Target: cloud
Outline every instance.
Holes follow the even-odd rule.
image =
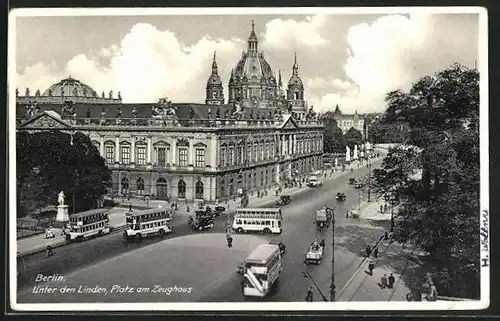
[[[327,79],[308,79],[312,91],[319,86],[325,89],[321,95],[311,93],[310,102],[318,104],[318,109],[323,111],[332,110],[336,104],[340,105],[341,110],[346,113],[363,112],[382,112],[385,108],[384,98],[387,92],[398,89],[408,90],[414,82],[424,75],[429,75],[439,70],[447,67],[456,61],[470,64],[470,57],[476,56],[473,49],[469,56],[464,50],[465,46],[474,48],[474,43],[470,37],[457,43],[456,38],[461,38],[461,29],[470,33],[459,21],[453,21],[454,17],[424,15],[420,14],[411,16],[391,15],[382,17],[370,24],[364,23],[353,26],[349,29],[346,39],[348,47],[346,50],[348,57],[344,65],[346,82],[337,78]]]
[[[335,43],[336,49],[321,29],[327,30],[325,15],[309,16],[302,20],[274,19],[266,24],[265,30],[259,39],[272,67],[276,70],[281,68],[285,85],[293,57],[292,50],[299,48],[300,73],[306,89],[305,96],[309,105],[314,105],[317,111],[333,110],[337,103],[345,113],[383,111],[385,107],[384,98],[387,92],[397,89],[408,89],[418,78],[446,67],[455,61],[470,62],[477,54],[477,42],[471,41],[478,35],[474,32],[475,20],[472,25],[453,17],[421,15],[390,15],[381,17],[370,23],[364,23],[351,26],[344,38],[345,46]],[[238,38],[213,38],[206,36],[187,46],[174,33],[143,22],[132,27],[119,43],[111,44],[105,48],[98,48],[75,56],[64,64],[41,62],[26,68],[19,73],[16,82],[22,95],[25,91],[21,86],[29,86],[32,92],[38,88],[42,91],[69,74],[95,89],[99,94],[103,91],[121,92],[124,102],[155,102],[162,96],[178,102],[204,102],[206,82],[211,71],[211,60],[216,50],[219,70],[226,92],[230,73],[246,48],[246,41]],[[321,63],[314,63],[315,53],[324,55],[331,51],[332,58]],[[331,69],[338,70],[329,75]],[[340,51],[343,55],[335,56]]]
[[[311,16],[302,21],[298,21],[290,19],[285,20],[281,19],[276,19],[272,20],[266,24],[266,29],[264,33],[264,40],[263,45],[271,49],[281,49],[285,48],[292,49],[296,49],[303,46],[318,46],[327,44],[329,41],[320,35],[320,30],[326,22],[326,17],[322,15],[318,15],[314,16]]]

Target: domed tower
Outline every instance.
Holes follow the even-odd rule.
[[[216,61],[216,53],[214,52],[212,67],[212,74],[209,76],[206,87],[206,104],[211,105],[220,105],[224,104],[224,98],[223,87],[221,79],[218,73],[218,67]]]
[[[264,108],[273,106],[277,95],[277,88],[276,79],[270,66],[264,57],[263,52],[258,53],[258,39],[255,30],[254,22],[252,20],[252,29],[247,44],[247,52],[243,52],[241,58],[232,72],[229,84],[229,94],[228,103],[233,103],[239,100],[244,107],[259,107]]]
[[[297,58],[296,53],[294,53],[294,63],[292,69],[292,75],[288,83],[287,92],[287,99],[288,107],[292,106],[291,107],[293,112],[297,113],[302,114],[306,112],[306,105],[304,99],[304,88],[303,83],[298,73],[298,69]]]

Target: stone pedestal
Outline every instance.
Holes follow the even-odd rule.
[[[57,208],[57,212],[56,221],[59,222],[67,222],[69,221],[68,206],[69,205],[58,205]]]

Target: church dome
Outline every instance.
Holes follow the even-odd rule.
[[[289,81],[288,86],[291,87],[296,87],[302,89],[304,89],[303,83],[301,79],[298,75],[292,75]]]
[[[261,80],[265,80],[276,81],[274,75],[270,65],[264,58],[262,53],[255,55],[249,55],[245,53],[236,66],[234,72],[234,76],[241,79],[246,76],[246,78],[250,81],[254,79],[261,81]]]
[[[43,94],[43,96],[54,96],[58,97],[60,96],[77,97],[93,97],[98,98],[96,91],[89,86],[75,79],[70,77],[69,77],[58,82],[50,86]]]

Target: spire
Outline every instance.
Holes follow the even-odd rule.
[[[255,30],[254,20],[252,20],[252,29],[250,35],[248,39],[248,54],[256,56],[258,53],[258,40],[256,35]]]
[[[216,51],[214,51],[213,59],[212,68],[212,74],[218,74],[218,67],[216,61]]]
[[[293,75],[298,75],[298,68],[297,59],[296,50],[294,53],[294,58],[293,71]]]

